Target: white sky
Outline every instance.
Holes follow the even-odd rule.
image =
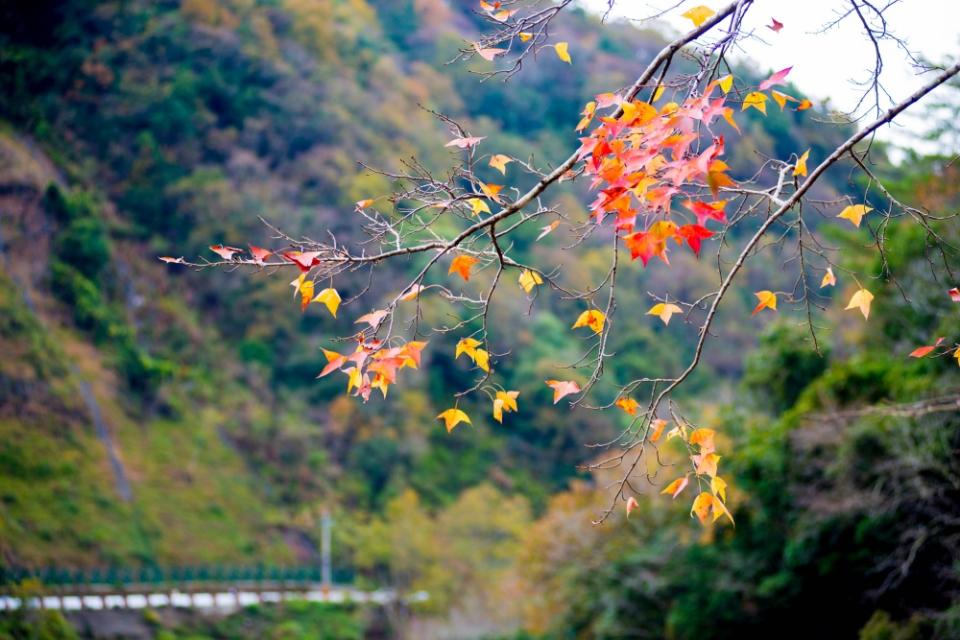
[[[751,59],[762,69],[776,70],[793,65],[789,78],[818,105],[829,97],[831,107],[843,111],[853,110],[864,89],[855,83],[868,77],[874,63],[873,48],[855,14],[825,33],[817,33],[839,15],[838,10],[850,6],[849,0],[756,0],[748,12],[744,25],[760,37],[743,42],[743,50],[732,57],[740,60]],[[913,52],[941,64],[946,57],[960,57],[960,0],[902,0],[885,11],[890,31],[906,41]],[[902,50],[891,42],[882,45],[884,64],[881,80],[895,102],[906,97],[926,81],[911,66]],[[631,18],[646,18],[674,4],[676,0],[618,0],[613,14]],[[715,10],[727,4],[727,0],[687,0],[660,19],[678,32],[688,31],[693,24],[680,15],[688,9],[703,4]],[[880,136],[902,144],[913,144],[912,140],[902,132],[886,128]],[[766,27],[772,17],[783,23],[783,28],[778,34]],[[606,8],[606,0],[585,0],[587,5],[602,10]],[[911,118],[908,125],[921,128],[923,120]],[[876,6],[885,6],[891,0],[873,0]]]

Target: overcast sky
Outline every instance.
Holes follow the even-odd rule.
[[[745,28],[754,29],[759,38],[746,41],[735,58],[750,58],[762,69],[776,70],[793,65],[789,78],[809,97],[819,104],[829,97],[831,106],[839,110],[848,111],[854,108],[864,89],[855,83],[867,79],[874,62],[872,46],[855,14],[825,33],[819,32],[837,17],[839,8],[850,6],[848,0],[756,0],[748,13]],[[960,55],[960,0],[902,0],[885,11],[890,29],[907,42],[912,50],[936,62]],[[912,68],[905,55],[893,42],[882,46],[884,61],[882,80],[894,100],[898,101],[911,93],[927,80]],[[674,4],[676,0],[618,0],[614,14],[631,18],[644,18]],[[660,19],[678,32],[688,31],[693,25],[680,15],[688,9],[702,4],[715,10],[727,4],[726,0],[687,0]],[[887,129],[881,136],[904,144],[908,138],[901,133]],[[785,25],[778,34],[766,28],[773,17]],[[606,0],[586,0],[587,5],[600,9],[606,8]],[[885,6],[890,0],[874,0],[875,5]],[[910,120],[911,126],[922,126],[922,120]]]

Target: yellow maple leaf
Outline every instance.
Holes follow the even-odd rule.
[[[691,510],[691,514],[696,516],[702,524],[705,524],[712,508],[713,508],[714,496],[706,492],[702,492],[697,496],[692,505]]]
[[[490,208],[484,200],[480,198],[471,198],[466,201],[471,205],[472,211],[472,215],[476,216],[482,213],[491,213]]]
[[[468,355],[471,359],[475,359],[476,349],[483,343],[476,339],[467,337],[469,338],[463,338],[458,341],[455,352],[455,358],[459,358],[464,353]]]
[[[695,27],[699,27],[708,19],[715,14],[715,11],[704,5],[700,5],[693,8],[680,15],[692,21]]]
[[[754,293],[758,299],[759,303],[752,312],[752,315],[755,315],[765,308],[767,308],[776,311],[777,307],[777,298],[775,293],[768,290],[765,290]]]
[[[543,281],[540,275],[536,272],[524,269],[521,273],[518,280],[520,286],[528,295],[534,288],[536,286],[543,284]]]
[[[777,103],[783,112],[785,106],[788,101],[793,102],[800,102],[795,98],[793,97],[775,90],[771,90],[771,95],[776,103]]]
[[[820,289],[828,286],[834,286],[836,283],[836,278],[832,270],[832,267],[828,267],[828,268],[821,281]]]
[[[727,484],[720,476],[714,476],[711,480],[711,491],[724,502],[726,502],[726,492]]]
[[[489,166],[498,170],[505,175],[505,171],[506,165],[513,161],[512,157],[502,154],[493,154],[489,161]]]
[[[563,61],[569,64],[572,64],[572,60],[568,50],[568,42],[557,42],[554,46],[555,51],[558,58]]]
[[[588,327],[593,330],[596,334],[600,334],[603,329],[605,321],[605,314],[599,310],[594,309],[582,312],[577,320],[572,326],[572,328]]]
[[[313,297],[314,286],[314,282],[309,280],[301,282],[299,289],[301,296],[301,311],[304,311],[310,303]]]
[[[794,168],[793,175],[796,176],[808,176],[807,161],[810,153],[810,149],[808,149],[799,157]]]
[[[333,288],[326,288],[321,291],[313,298],[312,302],[319,302],[324,304],[333,317],[336,317],[338,308],[341,302],[341,298],[338,292]]]
[[[868,213],[873,210],[872,208],[861,204],[848,206],[836,217],[847,219],[856,227],[860,226],[862,218]]]
[[[448,432],[451,432],[459,423],[463,422],[467,424],[472,424],[470,419],[466,413],[456,408],[451,408],[446,410],[437,416],[437,419],[442,419]]]
[[[766,105],[767,97],[764,93],[758,92],[750,92],[745,97],[742,104],[741,111],[744,111],[749,108],[755,108],[766,116]]]
[[[482,181],[478,181],[482,192],[488,197],[497,202],[499,202],[499,194],[503,187],[502,185],[491,184],[483,183]]]
[[[724,94],[729,93],[733,85],[734,77],[731,73],[727,75],[718,79],[718,84],[724,93]]]
[[[721,457],[717,454],[712,452],[710,453],[700,454],[692,456],[691,457],[696,466],[696,473],[699,475],[706,475],[712,477],[716,475],[718,463]]]
[[[872,301],[874,297],[872,293],[864,288],[862,288],[854,293],[845,309],[846,310],[859,309],[866,320],[869,316]]]
[[[645,314],[659,317],[665,325],[668,325],[673,314],[678,313],[682,313],[682,309],[677,305],[670,303],[657,303]]]
[[[347,393],[351,392],[353,388],[362,386],[362,376],[359,368],[354,367],[344,372],[348,374],[348,382]]]
[[[489,354],[486,350],[478,348],[474,353],[474,361],[477,365],[481,369],[489,374]]]

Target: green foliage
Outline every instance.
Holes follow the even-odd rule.
[[[759,346],[745,358],[745,369],[742,386],[751,395],[758,406],[773,413],[779,413],[792,406],[808,384],[822,373],[827,365],[827,354],[818,354],[814,349],[809,332],[805,326],[784,322],[770,325],[760,337]]]

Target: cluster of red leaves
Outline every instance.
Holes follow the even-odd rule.
[[[729,89],[729,84],[717,80],[708,85],[703,95],[688,98],[681,104],[671,102],[658,109],[648,102],[624,100],[615,94],[603,94],[588,105],[578,129],[585,130],[597,110],[616,106],[616,114],[598,117],[599,124],[588,137],[581,138],[580,157],[585,160],[584,174],[592,177],[591,188],[599,188],[598,196],[590,206],[591,215],[599,223],[613,215],[615,228],[621,234],[633,259],[640,258],[645,266],[654,255],[667,262],[668,241],[673,238],[679,246],[685,243],[699,256],[702,241],[715,235],[706,225],[709,220],[725,225],[724,201],[716,201],[720,188],[735,186],[735,182],[727,175],[728,167],[720,158],[724,152],[724,136],[712,134],[714,123],[721,118],[737,129],[732,107],[726,106],[726,95],[712,96],[719,89]],[[697,221],[673,220],[672,200],[686,192],[701,193],[709,187],[714,199],[710,202],[688,197],[684,205]],[[712,143],[700,152],[694,150],[704,128],[712,135]]]

